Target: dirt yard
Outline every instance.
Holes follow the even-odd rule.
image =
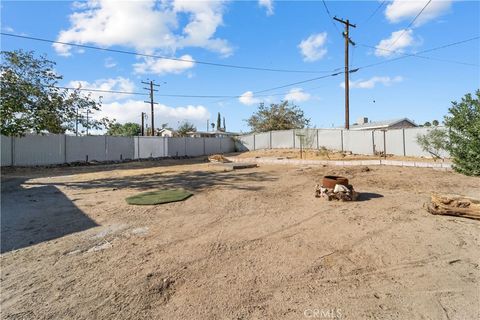
[[[279,158],[317,160],[371,160],[386,159],[381,155],[360,155],[347,152],[332,151],[325,149],[321,150],[313,149],[302,150],[302,156],[300,157],[300,149],[263,149],[231,154],[240,158],[253,158],[258,157]],[[387,154],[386,160],[418,161],[434,161],[451,163],[451,159],[439,159],[435,160],[430,157],[406,157]]]
[[[480,223],[474,220],[430,215],[422,207],[432,191],[479,196],[480,179],[431,169],[391,167],[372,167],[366,172],[362,168],[265,166],[227,172],[222,166],[189,160],[180,166],[178,160],[89,167],[9,170],[2,172],[1,263],[1,312],[4,319],[350,319],[478,319],[480,315],[479,299],[480,261]],[[314,187],[326,173],[345,175],[362,195],[359,202],[327,202],[314,197]],[[183,202],[155,206],[129,206],[123,199],[138,192],[168,187],[185,187],[195,195]]]

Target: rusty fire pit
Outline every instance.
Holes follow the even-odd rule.
[[[335,185],[339,184],[341,185],[348,186],[348,179],[344,177],[338,176],[324,176],[322,181],[322,185],[324,188],[333,189],[335,188]]]
[[[338,176],[324,176],[322,180],[322,185],[316,185],[315,192],[315,196],[321,198],[328,200],[354,201],[358,199],[358,194],[349,183],[348,179],[344,177]]]

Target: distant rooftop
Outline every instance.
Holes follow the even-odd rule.
[[[378,129],[385,129],[396,125],[404,121],[408,123],[413,127],[417,127],[418,125],[414,122],[411,120],[407,118],[399,118],[401,119],[384,120],[380,121],[376,121],[361,123],[354,124],[350,125],[350,129],[353,130],[357,130]]]

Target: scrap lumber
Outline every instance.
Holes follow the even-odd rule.
[[[426,208],[429,213],[436,215],[445,215],[463,217],[478,220],[480,220],[480,200],[472,198],[459,195],[449,194],[435,194],[437,193],[431,195],[431,201],[428,203],[426,203]]]
[[[227,158],[220,154],[216,154],[209,156],[208,159],[210,162],[219,163],[230,163],[231,161],[227,159]]]

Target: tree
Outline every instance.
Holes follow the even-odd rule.
[[[433,126],[438,126],[439,125],[439,121],[437,120],[433,120],[432,123]]]
[[[225,133],[226,130],[225,117],[223,117],[223,130]]]
[[[453,166],[456,171],[467,175],[480,176],[480,89],[476,91],[474,96],[469,93],[464,96],[460,102],[453,101],[448,113],[443,120],[448,130],[448,138],[449,142],[446,147],[453,159]]]
[[[431,125],[431,123],[427,121],[428,122],[425,122],[423,126],[428,127],[432,126]]]
[[[177,129],[177,131],[180,136],[188,136],[186,135],[190,132],[196,132],[197,130],[197,128],[191,123],[187,121],[184,121]]]
[[[33,52],[29,51],[19,50],[15,51],[1,51],[2,60],[0,73],[1,81],[1,97],[0,104],[1,134],[10,136],[14,135],[22,136],[28,133],[64,133],[68,130],[74,131],[76,122],[80,124],[83,128],[98,129],[106,123],[108,119],[95,120],[92,116],[92,112],[100,110],[101,103],[93,100],[90,96],[81,94],[80,90],[69,91],[65,89],[58,88],[58,82],[63,77],[55,72],[55,62],[48,60],[45,56],[35,57]]]
[[[248,124],[254,132],[264,132],[272,130],[278,130],[301,129],[305,128],[310,123],[310,119],[306,118],[303,111],[297,106],[289,103],[285,101],[279,104],[271,104],[270,107],[266,107],[263,103],[260,104],[258,110],[250,118],[246,120]]]
[[[217,130],[220,131],[221,129],[221,117],[220,112],[218,112],[217,117],[217,124],[216,122]]]
[[[107,132],[108,135],[119,136],[136,136],[140,135],[141,131],[141,129],[140,125],[136,123],[129,122],[124,124],[123,125],[119,123],[114,123],[109,126]]]
[[[442,158],[441,151],[446,150],[447,140],[447,132],[438,128],[433,128],[427,133],[423,135],[417,135],[417,143],[421,146],[423,150],[427,152],[435,158],[438,159]]]

